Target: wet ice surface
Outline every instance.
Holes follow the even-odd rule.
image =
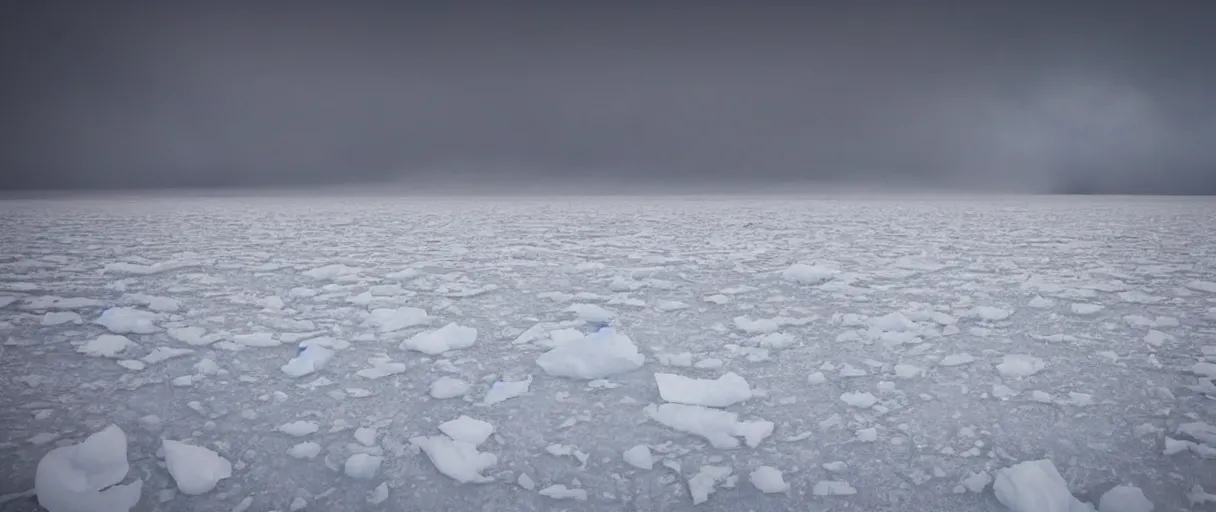
[[[991,475],[1022,462],[1050,459],[1076,499],[1094,504],[1117,484],[1135,486],[1160,510],[1185,509],[1216,485],[1216,310],[1216,206],[1208,199],[1059,198],[948,200],[810,200],[722,198],[504,199],[244,199],[0,202],[0,399],[0,496],[29,490],[42,456],[115,424],[129,437],[129,482],[143,480],[139,510],[750,510],[1005,510],[994,494]],[[166,439],[209,450],[231,462],[231,474],[200,495],[182,494],[159,452]],[[644,364],[628,353],[611,365],[593,334],[606,322],[636,345]],[[751,389],[708,391],[689,387],[733,372]],[[539,355],[571,343],[590,347],[565,350],[556,376],[536,364]],[[14,498],[0,505],[5,512],[38,509],[31,498]],[[670,398],[703,405],[665,404],[655,373],[672,385]],[[708,432],[725,450],[686,430]]]

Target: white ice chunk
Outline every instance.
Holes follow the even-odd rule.
[[[1098,506],[1099,512],[1152,512],[1156,506],[1146,498],[1142,490],[1137,487],[1129,485],[1119,485],[1102,494],[1099,499]]]
[[[948,367],[959,366],[969,364],[975,361],[974,357],[966,353],[961,353],[957,354],[951,354],[944,357],[939,364]]]
[[[923,370],[917,366],[906,364],[897,364],[893,367],[896,377],[903,379],[910,379],[919,376]]]
[[[560,484],[555,484],[540,490],[538,493],[544,496],[554,499],[572,499],[578,501],[586,501],[588,497],[587,491],[583,489],[572,488],[568,488],[564,485]]]
[[[840,496],[855,495],[858,491],[847,482],[841,481],[823,480],[816,483],[812,489],[812,494],[816,496]]]
[[[385,275],[385,277],[389,279],[406,280],[415,278],[421,275],[421,272],[413,268],[406,268],[401,270],[392,272]]]
[[[483,405],[493,405],[526,394],[529,390],[533,378],[530,374],[525,380],[509,382],[507,381],[496,381],[492,386],[483,399]]]
[[[319,426],[316,422],[301,420],[281,425],[277,430],[288,435],[299,437],[306,436],[314,433],[319,430]]]
[[[549,332],[549,340],[539,340],[536,344],[549,348],[554,348],[564,345],[569,342],[582,339],[585,335],[583,332],[576,329],[556,329]]]
[[[297,378],[311,374],[317,371],[325,365],[334,355],[334,351],[317,344],[310,344],[304,348],[293,358],[286,364],[280,367],[281,371],[291,377]]]
[[[494,433],[495,429],[490,423],[472,418],[466,415],[462,415],[457,418],[443,423],[438,426],[439,430],[454,440],[466,442],[476,446],[478,446],[483,443]]]
[[[287,452],[288,455],[297,459],[313,459],[321,453],[323,447],[319,444],[314,442],[302,442],[291,447]]]
[[[377,438],[379,434],[376,428],[368,427],[361,427],[356,429],[353,435],[356,441],[365,446],[375,446]]]
[[[748,345],[766,348],[777,349],[787,348],[797,343],[798,339],[792,334],[784,332],[771,332],[756,336],[747,340]]]
[[[365,368],[356,372],[356,375],[368,379],[377,379],[402,373],[407,369],[405,363],[394,362],[386,358],[380,357],[369,358],[370,368]]]
[[[393,332],[428,323],[430,318],[426,310],[413,307],[403,307],[395,309],[383,308],[372,309],[367,318],[366,323],[375,327],[382,333]]]
[[[1181,423],[1177,428],[1177,432],[1193,438],[1212,447],[1216,447],[1216,426],[1210,424],[1205,422],[1197,422]]]
[[[833,462],[824,463],[820,466],[826,470],[830,472],[837,473],[842,473],[848,470],[848,464],[843,461],[831,461]]]
[[[718,484],[724,482],[734,471],[729,467],[723,466],[703,465],[697,474],[690,478],[688,482],[689,489],[694,505],[701,504],[708,500],[709,495],[715,491]]]
[[[979,471],[971,473],[962,480],[961,485],[967,490],[974,493],[982,493],[993,481],[993,477],[987,471]]]
[[[470,391],[471,387],[469,383],[463,380],[456,378],[447,376],[443,376],[432,382],[429,389],[429,393],[432,398],[439,399],[449,399],[464,396]]]
[[[80,314],[72,311],[52,311],[44,314],[40,324],[43,326],[55,326],[69,323],[76,324],[82,323],[83,319]]]
[[[733,449],[741,446],[737,437],[744,437],[747,445],[753,448],[757,446],[766,438],[771,435],[775,426],[772,422],[760,420],[740,422],[736,413],[701,406],[671,403],[658,405],[651,404],[644,408],[644,412],[647,417],[669,428],[706,439],[716,449]]]
[[[181,327],[171,328],[167,330],[167,334],[172,338],[178,341],[189,345],[196,346],[207,345],[217,340],[215,338],[205,337],[206,329],[202,327],[191,326],[189,327]]]
[[[628,336],[615,332],[611,327],[606,327],[579,340],[572,341],[546,352],[537,358],[536,363],[548,374],[553,376],[587,380],[594,380],[629,372],[642,367],[646,357],[638,352],[638,348]]]
[[[878,401],[876,397],[870,393],[866,392],[847,392],[841,395],[840,400],[851,407],[862,408],[869,408],[874,406]]]
[[[656,357],[660,364],[668,366],[683,367],[690,367],[693,363],[693,354],[690,352],[682,352],[677,354],[661,353],[657,354]]]
[[[382,503],[388,499],[389,495],[389,489],[386,482],[381,482],[372,492],[369,496],[367,502],[372,505],[377,505]]]
[[[178,311],[181,307],[180,301],[171,298],[163,297],[152,297],[148,302],[147,307],[154,312],[159,312],[168,313]]]
[[[302,273],[306,276],[318,280],[334,280],[345,277],[353,276],[359,273],[361,269],[340,264],[333,264],[315,268]]]
[[[1093,315],[1098,313],[1105,309],[1105,306],[1101,304],[1085,303],[1073,303],[1071,306],[1071,310],[1075,315],[1088,316]]]
[[[192,367],[196,370],[195,371],[202,375],[214,375],[219,374],[220,368],[216,362],[208,358],[203,358]]]
[[[494,481],[489,477],[485,476],[481,473],[497,464],[497,456],[491,453],[483,453],[478,451],[476,446],[471,443],[454,440],[444,434],[440,436],[418,436],[410,438],[410,442],[424,452],[439,472],[461,483],[484,483]]]
[[[1194,363],[1190,368],[1190,372],[1207,379],[1216,379],[1216,363],[1206,362],[1202,362]]]
[[[601,323],[611,321],[617,314],[598,305],[592,304],[573,304],[565,310],[573,313],[581,320],[591,323]]]
[[[656,309],[662,312],[668,312],[688,309],[690,306],[686,303],[674,300],[665,300],[656,305]]]
[[[1028,306],[1032,308],[1041,309],[1045,309],[1050,308],[1054,306],[1056,302],[1054,299],[1049,298],[1045,298],[1041,296],[1036,296],[1028,302]]]
[[[645,445],[639,444],[623,452],[623,458],[625,462],[639,469],[645,470],[649,470],[653,468],[654,460],[650,449]]]
[[[1003,357],[1002,362],[996,365],[996,369],[1003,375],[1008,377],[1021,378],[1032,376],[1045,368],[1046,364],[1042,359],[1033,356],[1022,354],[1008,354]]]
[[[990,322],[1001,321],[1007,319],[1013,315],[1014,311],[991,306],[977,306],[969,311],[969,316],[977,318],[981,320]]]
[[[101,272],[104,274],[121,274],[148,275],[199,266],[205,263],[201,260],[189,258],[164,261],[148,265],[125,262],[118,262],[106,264]]]
[[[115,334],[152,334],[159,330],[155,323],[158,314],[148,311],[123,307],[113,307],[104,311],[95,322]]]
[[[914,331],[918,329],[918,325],[903,314],[899,312],[893,312],[883,316],[870,319],[867,323],[871,326],[887,332],[901,332]]]
[[[281,342],[277,339],[273,333],[267,332],[254,332],[256,333],[241,334],[233,336],[233,342],[239,345],[254,348],[269,348],[281,346]]]
[[[749,478],[750,482],[759,490],[764,493],[780,493],[789,490],[789,485],[784,481],[783,474],[780,470],[769,466],[759,466],[750,473]]]
[[[453,323],[449,323],[438,329],[419,333],[404,341],[399,345],[402,350],[412,350],[431,355],[437,355],[452,350],[461,350],[474,346],[478,336],[477,329]]]
[[[143,480],[137,480],[125,485],[118,485],[126,476],[130,468],[127,457],[127,436],[118,426],[112,425],[90,436],[80,443],[56,448],[47,453],[38,463],[35,478],[35,491],[39,504],[50,512],[128,512],[140,501]]]
[[[1009,508],[1011,512],[1074,512],[1082,504],[1070,492],[1065,481],[1049,459],[1024,462],[996,471],[993,488],[998,501]]]
[[[194,353],[194,350],[182,348],[157,347],[141,359],[144,363],[151,364],[155,364],[178,357],[182,357]]]
[[[1143,338],[1146,344],[1155,347],[1159,347],[1171,339],[1170,335],[1159,330],[1151,329]]]
[[[839,375],[844,378],[850,378],[861,377],[869,375],[869,372],[863,369],[855,367],[846,363],[839,369]]]
[[[361,480],[368,480],[374,478],[382,463],[383,457],[373,455],[366,453],[354,453],[346,461],[344,465],[344,471],[345,475],[351,478]]]
[[[530,476],[525,473],[520,473],[516,481],[518,485],[522,488],[530,491],[535,490],[536,485],[534,480]]]
[[[121,360],[116,363],[129,370],[136,371],[140,371],[146,368],[147,365],[144,362],[136,360]]]
[[[162,446],[168,471],[175,481],[179,491],[187,495],[199,495],[209,492],[216,487],[219,481],[231,477],[233,468],[231,462],[212,450],[204,447],[196,446],[164,438]]]
[[[696,379],[668,373],[656,373],[654,377],[657,383],[660,395],[665,400],[670,402],[711,407],[726,407],[750,399],[753,395],[749,384],[744,378],[733,372],[729,372],[716,379]]]
[[[1185,287],[1192,290],[1208,293],[1216,294],[1216,282],[1196,280],[1193,280],[1186,283]]]
[[[136,344],[124,336],[112,334],[103,334],[79,347],[77,351],[84,354],[97,357],[116,357],[128,348],[136,346]]]
[[[812,285],[824,283],[833,279],[840,273],[836,269],[819,266],[815,266],[802,263],[796,263],[782,271],[781,277],[786,280],[802,284],[807,284]]]

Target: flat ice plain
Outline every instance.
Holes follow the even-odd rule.
[[[298,197],[15,200],[0,203],[0,496],[34,489],[38,461],[55,447],[77,443],[113,423],[126,433],[130,470],[124,481],[143,480],[139,511],[436,510],[1005,511],[990,483],[999,470],[1027,461],[1051,460],[1076,499],[1094,504],[1115,485],[1137,486],[1158,511],[1187,510],[1216,486],[1216,217],[1213,198],[1051,197],[902,198],[572,197],[531,199]],[[163,438],[206,448],[231,463],[231,475],[201,494],[182,493],[163,459]],[[609,342],[592,335],[605,321],[645,358],[639,368],[618,353],[579,355]],[[588,345],[557,358],[571,375],[598,364],[610,376],[591,379],[552,376],[536,362],[547,350]],[[4,499],[3,512],[40,510],[28,494]]]

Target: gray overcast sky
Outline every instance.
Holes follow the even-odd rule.
[[[0,0],[0,53],[6,72],[0,87],[0,188],[57,188],[294,185],[391,180],[488,184],[549,182],[683,184],[849,180],[884,183],[983,185],[998,190],[1133,192],[1216,192],[1216,2],[1206,1],[810,1],[419,2],[359,1],[176,2]]]

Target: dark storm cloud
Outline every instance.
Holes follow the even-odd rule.
[[[1212,7],[1203,2],[595,2],[447,2],[421,8],[422,2],[6,2],[0,5],[0,46],[7,71],[3,87],[0,156],[4,187],[203,186],[289,185],[377,181],[487,183],[626,180],[637,184],[783,182],[827,180],[969,186],[1042,191],[1216,191],[1216,79],[1209,52],[1216,44]]]

